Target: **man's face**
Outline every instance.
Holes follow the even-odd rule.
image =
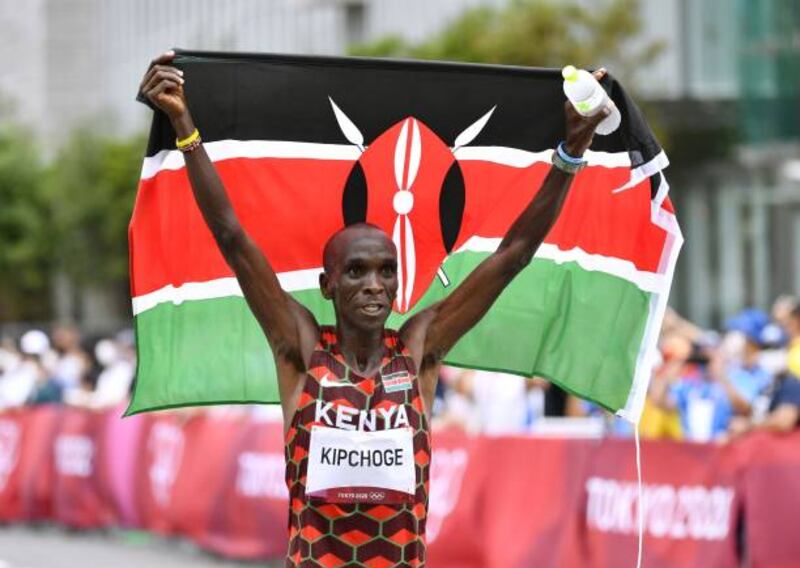
[[[338,236],[331,260],[329,273],[324,274],[321,280],[323,295],[333,301],[337,316],[337,321],[346,321],[357,328],[367,330],[382,329],[390,313],[398,289],[397,268],[397,253],[394,245],[383,232],[374,228],[364,227],[346,230]]]

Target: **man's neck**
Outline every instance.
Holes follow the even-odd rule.
[[[337,326],[336,331],[339,347],[348,365],[360,374],[373,374],[379,367],[383,356],[384,346],[382,329],[370,330],[356,329],[340,322]]]

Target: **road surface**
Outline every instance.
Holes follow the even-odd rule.
[[[213,568],[280,568],[282,562],[260,563],[233,562],[202,552],[185,540],[158,538],[145,533],[120,531],[104,532],[73,532],[55,527],[44,527],[40,528],[0,525],[0,568]]]

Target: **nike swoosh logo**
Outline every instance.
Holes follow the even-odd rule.
[[[345,381],[333,380],[329,379],[329,373],[327,373],[319,380],[321,387],[356,387],[356,385],[352,383]]]

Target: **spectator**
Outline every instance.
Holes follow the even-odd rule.
[[[761,342],[761,333],[768,321],[766,314],[753,310],[747,310],[729,322],[729,332],[744,335],[744,350],[740,363],[734,360],[720,347],[696,343],[670,386],[663,384],[654,389],[654,398],[663,409],[678,409],[685,438],[694,441],[708,441],[725,434],[733,416],[750,416],[753,402],[769,385],[771,378],[768,372],[759,365]]]
[[[526,379],[518,376],[486,371],[475,371],[472,380],[472,394],[476,409],[480,432],[489,435],[519,434],[527,431],[529,418]]]
[[[97,409],[112,407],[124,401],[128,396],[135,371],[135,357],[132,346],[128,343],[127,336],[120,334],[114,339],[102,339],[94,346],[95,357],[101,369],[93,390],[77,389],[72,389],[66,393],[65,398],[66,402],[73,405]]]
[[[771,314],[772,320],[785,329],[787,329],[793,312],[798,306],[798,302],[796,297],[789,295],[780,295],[774,302],[772,307]]]
[[[435,426],[439,428],[454,427],[469,431],[475,431],[477,423],[477,413],[475,407],[472,390],[472,377],[473,371],[442,366],[440,379],[445,386],[441,408],[441,413],[436,417]]]
[[[655,365],[650,385],[650,389],[646,398],[639,426],[639,430],[642,438],[679,440],[683,438],[679,413],[676,408],[667,408],[663,405],[658,404],[658,393],[663,391],[678,378],[691,351],[691,340],[676,331],[662,335],[660,343],[660,361]]]
[[[787,365],[788,372],[796,377],[800,377],[800,305],[795,305],[788,317],[784,318],[786,329],[789,336],[789,345]]]
[[[762,365],[762,349],[773,341],[772,333],[773,329],[770,325],[766,314],[758,310],[745,310],[728,322],[728,336],[738,332],[743,339],[742,353],[727,365],[723,357],[716,356],[712,358],[709,371],[725,388],[736,414],[746,416],[751,414],[753,410],[752,403],[770,387],[773,375]]]
[[[56,358],[50,365],[50,370],[57,383],[65,390],[80,388],[82,380],[90,370],[90,358],[80,346],[81,335],[73,325],[60,325],[53,333],[53,342],[56,353]]]
[[[759,421],[746,417],[739,417],[731,422],[729,430],[730,437],[734,438],[755,430],[760,430],[781,433],[787,433],[800,426],[800,379],[793,375],[786,373],[776,378],[769,406],[769,412],[763,420]]]
[[[31,330],[24,334],[20,340],[19,354],[12,353],[7,359],[5,364],[9,366],[4,373],[0,382],[0,409],[17,407],[22,406],[35,396],[39,388],[47,388],[49,376],[42,363],[42,359],[49,352],[50,344],[46,334],[39,330]]]

